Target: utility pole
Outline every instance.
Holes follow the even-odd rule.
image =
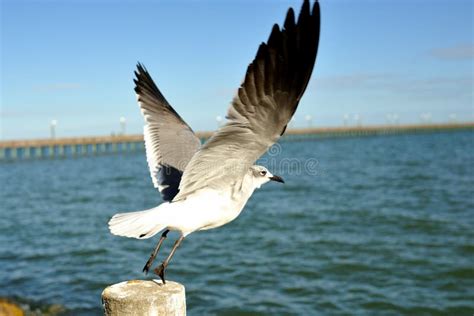
[[[220,128],[222,126],[223,122],[223,118],[219,115],[217,117],[216,115],[217,128]]]
[[[306,114],[305,119],[307,123],[307,127],[310,128],[312,127],[312,117],[311,115],[307,115]]]
[[[58,120],[55,119],[51,120],[50,125],[50,138],[54,139],[55,137],[56,139],[56,131],[57,121]]]
[[[121,116],[123,117],[120,117],[120,133],[121,135],[125,135],[126,131],[126,121],[125,117]]]
[[[354,114],[354,118],[356,125],[357,126],[361,126],[361,118],[359,114]]]
[[[348,125],[349,119],[349,114],[344,114],[343,117],[343,125],[346,126]]]

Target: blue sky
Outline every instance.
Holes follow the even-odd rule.
[[[57,119],[57,136],[107,135],[119,131],[119,117],[127,117],[127,133],[141,133],[143,124],[134,95],[132,79],[136,61],[143,62],[168,100],[195,130],[210,130],[216,128],[216,116],[223,116],[260,42],[267,39],[273,23],[282,23],[288,6],[299,9],[301,1],[240,0],[220,1],[215,0],[185,1],[37,0],[33,1],[1,0],[1,108],[0,139],[37,138],[49,137],[49,121]],[[322,26],[319,54],[311,82],[294,118],[293,127],[306,126],[305,115],[312,115],[312,126],[342,126],[344,114],[348,119],[346,124],[355,124],[354,116],[359,116],[361,124],[382,124],[397,116],[400,123],[415,123],[420,121],[420,115],[429,116],[434,123],[449,120],[474,121],[473,89],[474,79],[473,1],[466,0],[321,0]]]

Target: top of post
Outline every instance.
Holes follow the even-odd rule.
[[[186,315],[185,290],[184,285],[171,281],[167,281],[165,285],[159,280],[132,280],[115,284],[108,287],[102,292],[102,299],[104,307],[105,315],[111,316],[126,315]]]

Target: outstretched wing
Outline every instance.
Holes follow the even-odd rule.
[[[192,159],[186,168],[179,189],[179,193],[174,200],[184,199],[188,195],[204,187],[219,189],[237,179],[241,179],[250,166],[275,143],[284,132],[288,123],[293,115],[306,88],[314,66],[319,42],[320,24],[320,10],[317,0],[311,10],[309,1],[305,0],[296,23],[293,8],[289,9],[282,29],[275,23],[267,43],[261,44],[254,60],[248,67],[245,78],[232,102],[227,115],[228,122],[219,129]]]
[[[183,171],[193,156],[198,150],[201,144],[199,139],[174,109],[170,106],[153,81],[145,67],[139,63],[135,72],[135,90],[140,108],[145,120],[144,133],[144,138],[146,151],[146,155],[151,177],[155,188],[157,188],[165,201],[171,201],[177,193]]]

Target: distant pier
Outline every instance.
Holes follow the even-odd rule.
[[[140,151],[144,151],[143,135],[120,135],[116,136],[82,137],[27,140],[20,140],[0,141],[0,161],[51,158],[72,157],[131,152]],[[282,139],[284,141],[289,141],[324,138],[368,136],[375,135],[426,133],[431,132],[465,130],[474,130],[474,122],[467,123],[432,124],[416,125],[365,126],[314,128],[288,129]],[[198,137],[203,141],[210,137],[213,132],[197,132]]]

